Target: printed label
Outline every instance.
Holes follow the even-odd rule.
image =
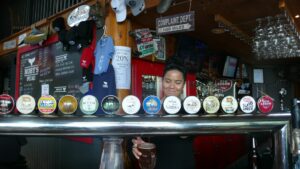
[[[28,95],[22,95],[17,99],[16,106],[16,107],[19,112],[23,114],[28,114],[34,111],[36,104],[35,100],[32,96]]]
[[[122,103],[122,107],[125,113],[130,114],[136,114],[140,109],[141,105],[140,101],[137,97],[132,95],[129,95],[124,98]]]

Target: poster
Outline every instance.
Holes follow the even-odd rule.
[[[115,72],[116,82],[116,88],[119,89],[130,89],[131,75],[131,48],[123,46],[115,46],[115,51],[114,55],[112,59],[112,64],[114,68]]]

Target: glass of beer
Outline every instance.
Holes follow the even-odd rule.
[[[139,165],[141,169],[154,169],[156,162],[156,148],[155,144],[147,142],[143,143],[142,143],[137,146],[138,149],[142,154],[139,159]]]

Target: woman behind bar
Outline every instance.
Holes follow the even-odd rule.
[[[180,136],[174,136],[162,137],[160,136],[158,137],[151,138],[151,142],[155,143],[157,148],[157,160],[156,169],[191,169],[195,168],[193,152],[193,137],[183,138],[178,137]],[[162,86],[163,92],[163,99],[168,96],[176,96],[180,98],[181,93],[182,94],[184,86],[186,79],[186,68],[182,65],[180,61],[175,58],[170,58],[166,63],[165,68],[163,74]],[[136,137],[138,138],[132,139],[133,146],[132,149],[133,155],[134,153],[135,158],[139,159],[142,154],[137,148],[137,145],[145,141],[140,137]]]

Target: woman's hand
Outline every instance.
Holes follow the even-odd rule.
[[[136,139],[132,139],[133,147],[132,148],[132,152],[134,156],[138,159],[139,159],[142,154],[138,149],[138,147],[137,149],[138,144],[144,143],[144,141],[140,138],[142,137],[136,137]]]

